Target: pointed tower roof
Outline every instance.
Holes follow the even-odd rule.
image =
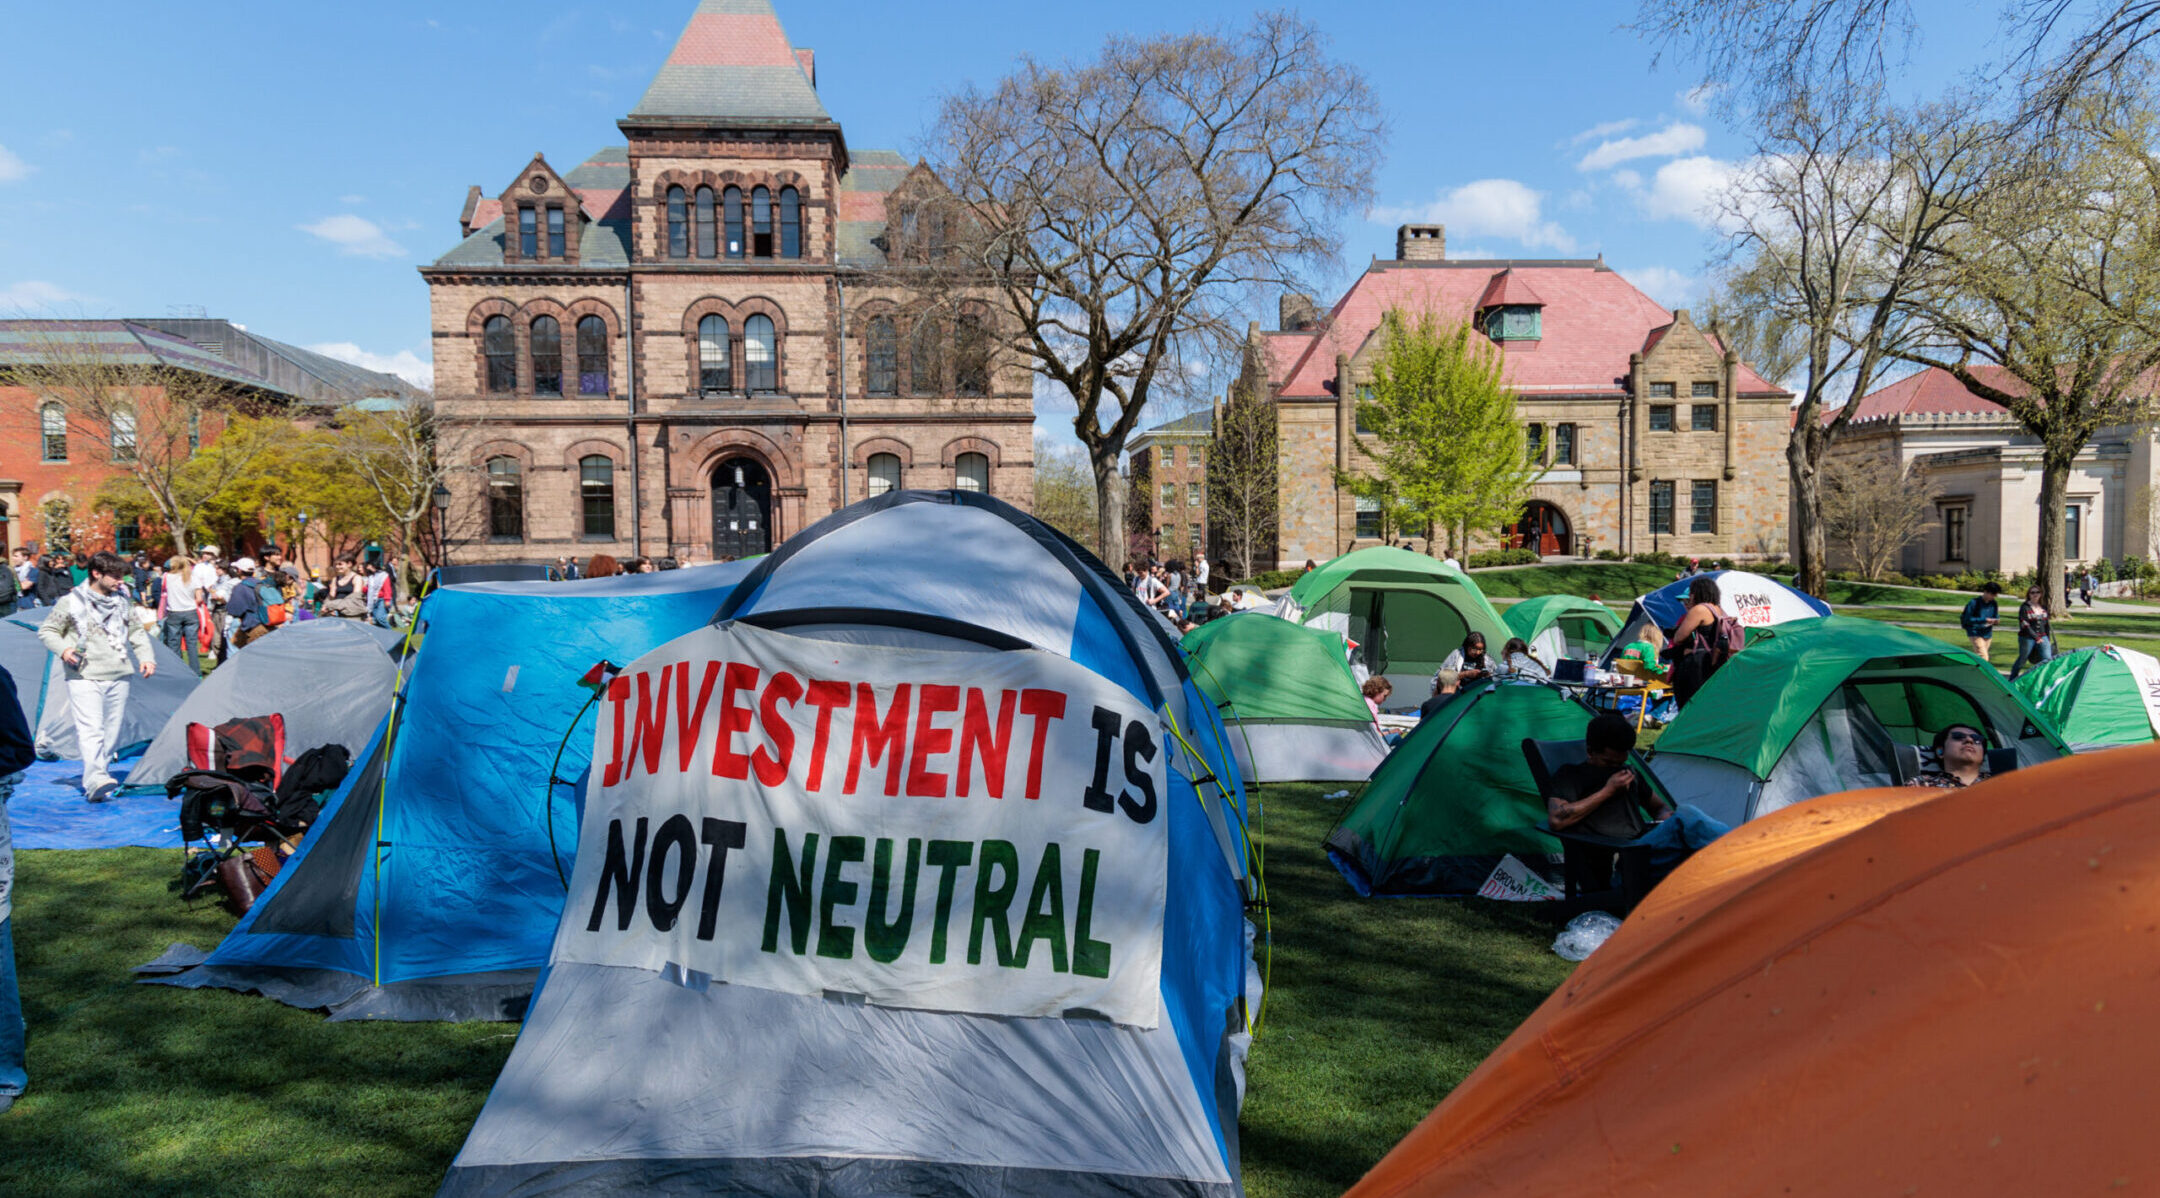
[[[802,55],[792,47],[769,0],[701,0],[672,51],[625,124],[679,120],[726,121],[757,125],[833,124],[816,93]]]
[[[1542,306],[1544,301],[1524,278],[1518,277],[1511,267],[1494,274],[1477,305],[1479,311],[1498,306]]]

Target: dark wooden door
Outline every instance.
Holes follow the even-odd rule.
[[[737,460],[721,464],[712,481],[712,500],[713,520],[712,551],[716,559],[739,558],[766,553],[771,548],[770,484],[762,468],[751,462]]]

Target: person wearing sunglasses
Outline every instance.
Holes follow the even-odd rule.
[[[1986,778],[1988,774],[1986,763],[1987,743],[1983,732],[1971,725],[1952,724],[1939,731],[1934,737],[1933,744],[1939,763],[1938,768],[1919,773],[1910,784],[1919,787],[1953,789],[1968,787]]]

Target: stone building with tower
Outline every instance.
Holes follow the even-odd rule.
[[[993,297],[913,286],[910,271],[943,250],[941,186],[927,170],[890,151],[853,149],[818,97],[814,52],[791,45],[769,0],[702,0],[640,102],[617,126],[624,140],[563,171],[538,153],[492,195],[474,186],[460,216],[461,243],[421,271],[430,289],[438,415],[453,471],[450,531],[462,560],[539,560],[599,553],[708,560],[765,552],[843,504],[899,488],[968,487],[1026,507],[1032,503],[1032,378],[1026,364],[993,351]]]
[[[1337,483],[1339,475],[1373,470],[1355,439],[1359,388],[1369,386],[1384,313],[1393,308],[1471,323],[1498,346],[1532,444],[1546,468],[1516,524],[1473,536],[1474,547],[1522,546],[1546,555],[1580,555],[1603,550],[1741,558],[1783,553],[1787,501],[1785,460],[1791,394],[1759,376],[1683,310],[1665,310],[1601,260],[1477,260],[1448,258],[1441,225],[1401,226],[1392,259],[1376,259],[1331,309],[1297,294],[1282,297],[1277,328],[1250,332],[1248,366],[1240,387],[1274,404],[1278,418],[1278,560],[1284,568],[1381,543],[1380,513]]]

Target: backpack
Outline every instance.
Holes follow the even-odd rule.
[[[1746,647],[1745,629],[1736,618],[1729,615],[1720,615],[1707,632],[1711,650],[1711,660],[1719,666]]]
[[[335,789],[343,783],[351,768],[351,754],[344,745],[332,743],[311,748],[300,754],[286,771],[276,790],[280,815],[305,823],[312,823],[319,813],[319,796]]]
[[[258,603],[263,608],[263,623],[269,627],[277,627],[286,622],[291,612],[279,584],[269,580],[262,580],[255,583],[255,590]]]

